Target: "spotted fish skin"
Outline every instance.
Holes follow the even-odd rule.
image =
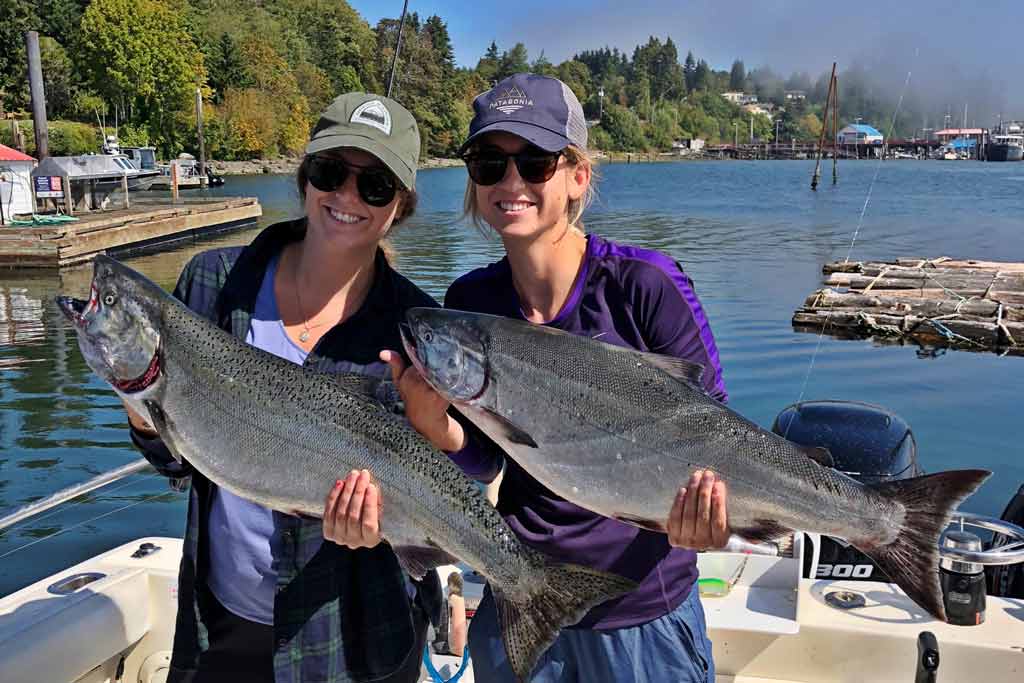
[[[447,309],[412,308],[407,312],[403,335],[406,350],[423,376],[533,477],[556,494],[583,508],[652,530],[664,530],[676,494],[696,470],[711,470],[727,484],[729,523],[734,533],[750,541],[769,541],[798,529],[844,538],[870,556],[911,598],[939,619],[945,618],[938,578],[938,539],[954,508],[991,474],[983,469],[949,472],[868,486],[813,459],[822,455],[761,428],[705,393],[701,387],[702,366],[678,359],[640,352],[519,320]]]
[[[406,570],[415,577],[458,558],[490,581],[503,619],[505,643],[512,667],[523,681],[562,627],[575,623],[593,606],[630,590],[636,585],[627,579],[579,566],[553,563],[521,543],[471,480],[400,417],[384,408],[373,393],[374,380],[358,375],[334,375],[305,368],[248,345],[199,316],[137,272],[109,258],[97,256],[93,281],[94,301],[84,302],[60,296],[57,303],[75,326],[86,361],[128,401],[146,411],[169,449],[219,486],[271,509],[319,517],[331,484],[352,470],[370,470],[385,502],[380,530]],[[154,363],[159,373],[141,389],[137,378],[151,376]]]

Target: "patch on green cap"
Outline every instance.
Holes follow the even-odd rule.
[[[306,149],[306,155],[346,147],[360,149],[376,156],[391,170],[406,189],[414,189],[420,146],[420,138],[417,124],[411,113],[397,102],[387,97],[364,93],[346,93],[336,98],[320,116]]]

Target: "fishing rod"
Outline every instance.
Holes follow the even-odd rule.
[[[408,4],[408,0],[404,0],[403,5],[403,9],[400,20],[395,50],[392,61],[388,83],[387,91],[386,93],[387,97],[392,97],[393,86],[396,73],[397,65],[401,44]]]
[[[0,519],[0,530],[5,529],[27,518],[43,512],[69,500],[119,480],[125,477],[148,469],[152,465],[144,458],[140,458],[127,464],[96,476],[84,482],[70,486],[40,500],[21,507]]]

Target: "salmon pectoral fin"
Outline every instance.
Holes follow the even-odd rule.
[[[624,523],[632,525],[647,530],[660,533],[667,533],[667,527],[665,522],[656,520],[639,517],[623,513],[616,513],[613,518]]]
[[[457,559],[445,551],[431,544],[424,539],[424,545],[408,545],[392,546],[401,567],[413,578],[419,580],[423,578],[427,572],[439,566],[458,563]]]
[[[504,417],[488,409],[483,410],[496,427],[502,431],[502,436],[509,442],[514,444],[527,446],[531,448],[538,448],[538,445],[529,433],[519,427]]]
[[[144,400],[143,404],[149,412],[150,421],[161,437],[169,452],[179,464],[184,461],[174,444],[174,426],[164,411],[155,401],[149,400]]]
[[[767,519],[755,519],[753,524],[749,526],[740,528],[732,528],[731,531],[738,536],[749,541],[760,543],[770,542],[792,533],[793,530],[773,520]]]

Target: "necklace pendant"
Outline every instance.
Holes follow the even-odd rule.
[[[305,330],[300,333],[298,337],[301,342],[307,342],[309,338],[309,330]]]

